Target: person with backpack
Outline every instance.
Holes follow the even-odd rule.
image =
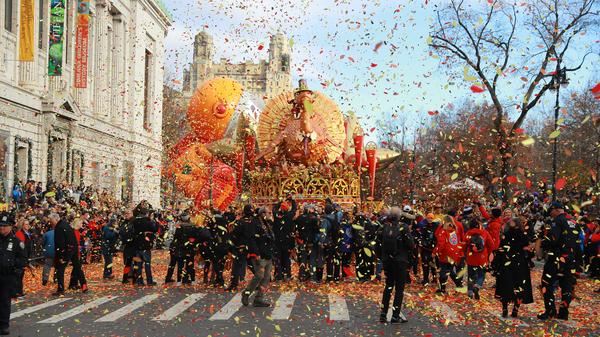
[[[232,249],[232,258],[233,260],[231,270],[231,281],[229,287],[224,290],[226,291],[234,291],[236,290],[243,272],[245,272],[245,268],[242,270],[241,266],[247,263],[248,253],[248,245],[254,237],[257,219],[254,216],[254,209],[249,203],[243,207],[243,217],[236,221],[235,225],[231,231],[232,239],[234,246]]]
[[[421,258],[423,273],[423,279],[421,284],[425,286],[430,283],[429,278],[430,272],[431,270],[431,283],[436,283],[436,275],[437,265],[435,260],[432,255],[434,249],[437,243],[436,232],[439,226],[439,222],[435,221],[435,215],[432,213],[428,213],[423,221],[419,225],[419,230],[421,237],[420,243],[421,247]]]
[[[129,281],[129,279],[135,280],[134,271],[133,259],[135,255],[134,239],[133,216],[133,211],[130,209],[125,209],[123,213],[123,218],[120,225],[119,232],[121,236],[123,251],[122,257],[124,265],[122,284],[127,284]]]
[[[445,294],[446,292],[446,283],[449,276],[450,276],[457,287],[462,287],[462,281],[457,277],[455,269],[459,265],[463,255],[462,247],[462,238],[455,222],[452,216],[448,215],[443,218],[443,225],[436,233],[437,244],[432,254],[432,257],[438,257],[440,266],[439,287],[435,292]]]
[[[521,304],[533,303],[533,297],[531,279],[529,265],[526,258],[526,250],[531,249],[530,241],[524,231],[523,225],[518,218],[509,220],[502,236],[499,248],[492,263],[497,279],[497,285],[495,289],[495,297],[501,301],[502,305],[502,317],[508,317],[508,303],[513,302],[514,306],[510,317],[518,317],[518,310]]]
[[[325,209],[325,216],[322,220],[321,227],[321,233],[319,239],[320,246],[323,252],[325,263],[327,264],[326,269],[327,274],[325,283],[329,283],[333,281],[339,281],[340,277],[340,268],[341,260],[339,252],[340,241],[343,235],[340,223],[342,215],[342,211],[337,207],[332,204],[326,204]]]
[[[119,230],[117,226],[117,218],[110,218],[108,224],[103,227],[102,242],[102,254],[105,262],[104,266],[103,277],[105,279],[114,279],[113,270],[113,256],[116,250],[117,245],[118,241],[118,236]]]
[[[499,208],[493,208],[491,211],[491,216],[487,213],[484,207],[480,205],[479,208],[483,218],[488,220],[487,227],[486,229],[490,235],[494,243],[494,247],[491,251],[495,251],[498,249],[500,241],[500,233],[502,229],[502,220],[501,218],[502,214],[502,210]]]
[[[213,266],[213,272],[215,276],[215,286],[222,287],[224,286],[223,272],[224,268],[225,260],[227,257],[229,249],[233,247],[228,228],[228,220],[217,207],[213,211],[213,217],[207,221],[207,227],[209,230],[211,235],[210,240],[213,243],[210,245],[211,253],[211,263]]]
[[[178,269],[177,280],[177,285],[186,284],[197,285],[195,278],[195,258],[198,247],[200,234],[197,226],[191,222],[189,213],[186,210],[180,217],[180,223],[175,232],[173,240],[176,242],[175,246],[176,254],[180,257],[183,267],[183,268]],[[180,269],[184,269],[181,275],[180,273]]]
[[[316,213],[314,204],[305,204],[303,213],[295,220],[298,237],[298,242],[300,247],[299,252],[299,275],[298,279],[302,282],[309,280],[314,283],[318,282],[316,278],[316,260],[317,252],[316,239],[319,233],[320,227],[320,222]]]
[[[395,287],[395,293],[393,302],[391,323],[405,323],[408,321],[401,312],[405,286],[409,255],[415,245],[410,229],[408,225],[400,221],[402,211],[397,207],[392,207],[388,217],[383,221],[380,233],[380,240],[382,249],[381,254],[383,266],[383,270],[386,278],[380,309],[380,316],[379,321],[383,323],[387,322],[387,315],[392,293]]]
[[[484,229],[480,220],[476,218],[472,218],[469,223],[469,230],[465,235],[465,245],[464,250],[466,258],[466,262],[468,269],[468,297],[470,298],[474,297],[477,301],[480,299],[479,291],[485,280],[486,266],[488,262],[488,258],[493,250],[495,245],[489,233]]]

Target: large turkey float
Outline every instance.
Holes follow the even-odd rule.
[[[242,85],[230,78],[213,78],[198,86],[191,100],[187,118],[193,132],[180,140],[169,155],[171,161],[167,168],[167,174],[187,197],[194,199],[196,206],[201,208],[214,207],[224,209],[242,195],[255,205],[269,205],[293,194],[296,201],[323,204],[327,197],[340,205],[361,203],[360,173],[368,173],[370,192],[364,199],[372,200],[377,159],[377,148],[372,141],[363,147],[362,129],[358,126],[355,118],[345,118],[336,103],[322,93],[309,89],[305,80],[300,80],[298,88],[270,99],[266,105],[262,100],[247,92]],[[346,154],[352,146],[354,150],[352,155]]]

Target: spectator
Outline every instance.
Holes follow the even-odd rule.
[[[501,239],[499,249],[494,259],[494,268],[496,272],[497,284],[495,291],[495,297],[501,301],[502,305],[502,317],[508,317],[508,303],[514,303],[511,317],[517,317],[519,308],[521,304],[533,303],[531,279],[529,265],[523,250],[531,250],[530,240],[524,231],[523,225],[517,217],[508,221]]]
[[[55,267],[55,254],[54,233],[54,229],[53,227],[43,235],[42,239],[41,244],[43,248],[43,255],[45,259],[43,268],[42,279],[42,285],[47,285],[51,269]],[[56,283],[56,267],[54,271],[53,281]]]
[[[482,223],[477,218],[472,218],[469,224],[469,230],[465,235],[465,249],[466,263],[468,267],[468,296],[473,297],[477,300],[480,300],[479,291],[485,280],[486,266],[488,262],[488,258],[493,250],[495,245],[489,233],[483,229]]]
[[[24,244],[24,249],[28,260],[34,257],[33,254],[34,254],[33,243],[31,238],[30,227],[31,229],[30,223],[27,219],[21,218],[17,223],[16,227],[17,231],[15,234]],[[23,285],[23,281],[24,273],[21,273],[17,278],[17,282],[16,297],[21,297],[25,296]]]
[[[23,193],[20,185],[15,185],[13,192],[13,200],[15,204],[16,209],[19,210],[21,209],[21,202]]]
[[[449,275],[451,277],[457,287],[462,287],[462,283],[456,275],[455,269],[457,265],[459,265],[463,255],[462,242],[462,238],[457,230],[457,226],[454,220],[451,216],[448,215],[443,218],[443,227],[437,231],[436,235],[437,243],[431,257],[439,257],[439,261],[441,269],[439,279],[439,288],[436,293],[446,293],[446,283]]]
[[[110,218],[108,224],[103,228],[102,241],[102,253],[104,260],[104,264],[103,279],[114,279],[113,270],[113,255],[116,250],[117,245],[118,241],[118,236],[119,230],[117,226],[117,219],[113,217],[114,218]]]

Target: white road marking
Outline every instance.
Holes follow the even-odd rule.
[[[167,321],[172,319],[176,317],[194,304],[206,295],[202,293],[196,293],[186,297],[186,298],[179,302],[169,309],[162,314],[152,319],[154,321]]]
[[[96,320],[95,322],[112,322],[124,316],[129,314],[135,310],[152,301],[156,299],[160,295],[156,294],[152,294],[143,297],[101,318]]]
[[[285,293],[281,294],[271,315],[271,318],[275,320],[284,320],[289,319],[291,312],[293,308],[293,305],[297,296],[297,292],[292,292],[290,293]]]
[[[211,317],[210,316],[209,320],[226,320],[233,316],[242,305],[241,300],[241,293],[238,293],[220,310]]]
[[[10,317],[11,319],[20,317],[24,315],[32,313],[39,310],[53,306],[71,299],[72,298],[60,298],[45,303],[43,304],[38,305],[13,313],[11,313]]]
[[[430,302],[431,306],[435,308],[442,316],[445,320],[448,320],[456,324],[465,324],[465,320],[457,315],[458,314],[454,311],[447,305],[440,302]]]
[[[37,322],[44,324],[50,323],[48,324],[56,323],[71,317],[75,316],[84,312],[100,305],[108,302],[118,297],[119,296],[106,296],[84,304],[79,306],[60,314],[52,316],[53,317]]]
[[[348,310],[345,299],[341,295],[329,294],[329,302],[330,314],[329,319],[335,321],[347,321],[350,319]]]

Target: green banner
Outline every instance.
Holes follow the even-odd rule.
[[[65,17],[66,8],[65,5],[65,0],[51,0],[50,15],[50,24],[49,47],[48,76],[62,76],[63,51],[63,40]]]

